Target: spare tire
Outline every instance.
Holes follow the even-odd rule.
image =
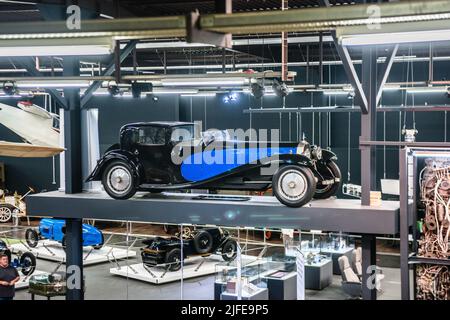
[[[194,246],[198,254],[203,254],[210,253],[212,249],[213,245],[213,239],[211,234],[205,230],[199,230],[195,235],[193,240],[194,242]]]

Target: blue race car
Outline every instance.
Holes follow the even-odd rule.
[[[61,243],[64,248],[66,246],[65,231],[65,220],[55,219],[42,219],[39,226],[38,231],[34,229],[27,229],[25,235],[26,241],[28,245],[32,248],[37,247],[39,240],[47,239],[57,241]],[[104,242],[104,237],[102,232],[93,226],[86,224],[82,224],[83,242],[83,246],[91,246],[95,249],[99,249],[103,246]]]
[[[340,189],[341,173],[335,162],[337,158],[334,153],[303,141],[299,142],[281,142],[251,141],[242,138],[219,140],[214,135],[202,136],[194,123],[172,122],[144,122],[127,124],[120,129],[120,143],[110,147],[97,164],[87,181],[101,181],[106,192],[114,199],[128,199],[138,191],[149,191],[153,193],[178,189],[240,190],[249,191],[264,191],[272,188],[274,194],[281,203],[291,207],[301,207],[313,198],[325,199],[335,194]]]

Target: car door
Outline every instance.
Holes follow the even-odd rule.
[[[138,128],[138,139],[134,153],[139,158],[140,162],[143,166],[145,173],[145,179],[148,184],[168,184],[170,181],[170,177],[167,170],[168,166],[167,159],[167,128],[163,126],[145,126]]]

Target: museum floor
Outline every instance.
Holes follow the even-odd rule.
[[[111,275],[108,270],[114,266],[108,263],[84,267],[87,287],[85,299],[118,300],[149,300],[153,299],[166,300],[171,300],[180,299],[180,283],[176,282],[167,284],[155,285]],[[197,300],[209,300],[213,299],[214,275],[184,280],[184,299]],[[400,299],[400,270],[396,268],[383,268],[385,278],[382,283],[382,292],[377,298],[387,300],[395,300]],[[307,290],[307,299],[316,300],[342,300],[347,298],[342,292],[340,288],[340,276],[334,275],[332,285],[320,291]],[[38,266],[39,270],[51,272],[55,267],[55,263],[42,260],[38,260]],[[26,289],[16,291],[16,300],[30,300],[30,295]],[[129,259],[130,264],[136,263],[137,259]],[[126,262],[122,260],[121,265],[125,266]],[[54,299],[64,299],[62,297]]]

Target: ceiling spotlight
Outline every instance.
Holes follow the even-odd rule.
[[[258,83],[252,83],[251,86],[251,92],[253,96],[257,99],[259,99],[263,97],[265,93],[265,89],[264,86]]]
[[[154,95],[152,95],[152,100],[155,102],[159,101],[159,97],[158,97]]]
[[[131,85],[131,91],[133,98],[140,98],[144,92],[152,92],[153,88],[153,87],[152,83],[143,83],[133,82]]]
[[[275,94],[280,97],[286,97],[289,93],[289,89],[287,85],[283,82],[279,82],[276,78],[275,80],[274,78],[272,87]]]
[[[15,83],[13,82],[4,82],[3,85],[3,90],[5,94],[5,95],[12,96],[16,94],[17,93],[17,89]]]
[[[118,85],[116,84],[108,84],[108,88],[107,89],[110,95],[112,96],[116,96],[120,94],[120,89]]]

